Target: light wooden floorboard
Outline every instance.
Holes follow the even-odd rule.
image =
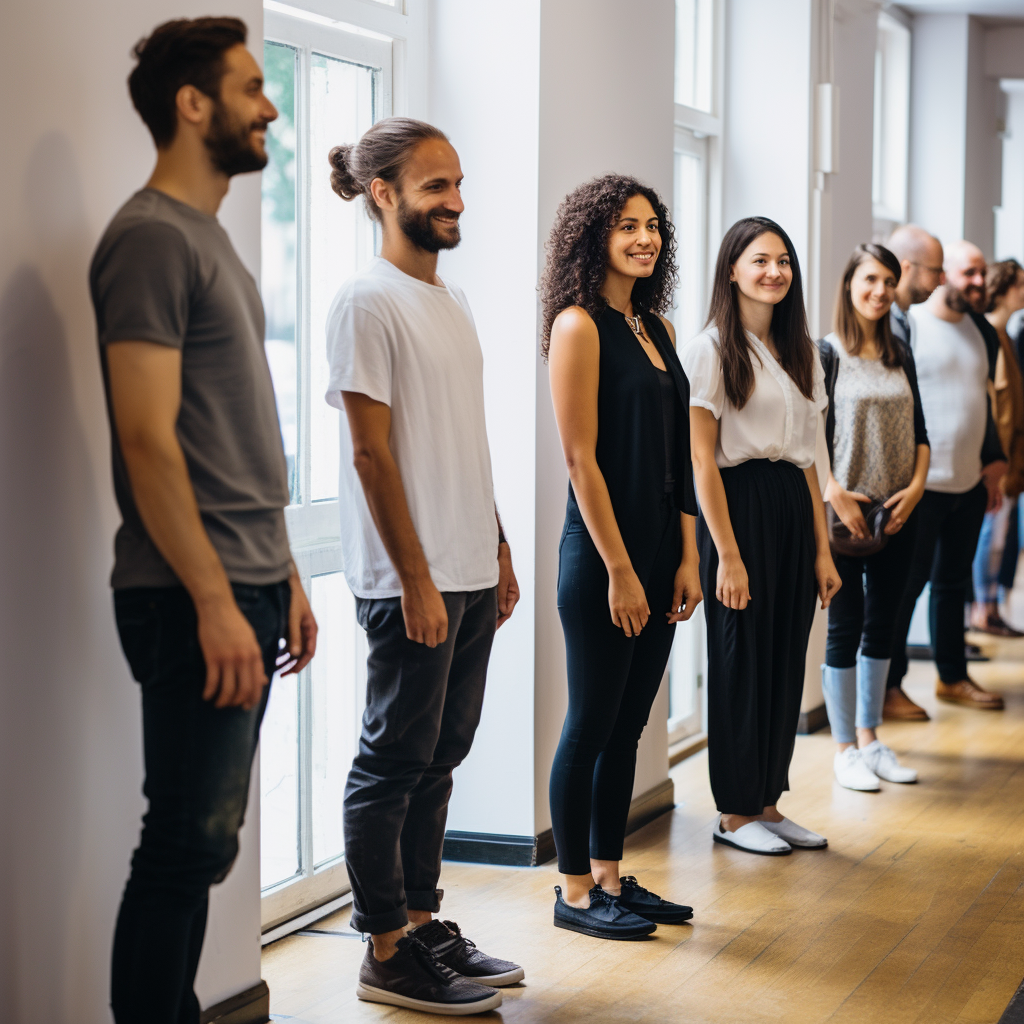
[[[830,837],[828,851],[798,851],[786,858],[758,858],[711,843],[716,815],[708,784],[706,751],[673,768],[677,808],[628,838],[624,869],[661,894],[695,906],[693,926],[662,926],[650,942],[608,943],[551,927],[555,865],[518,869],[450,863],[444,864],[445,909],[484,950],[524,964],[527,983],[507,990],[502,1008],[481,1018],[518,1024],[588,1022],[595,1024],[775,1024],[995,1024],[1024,975],[1024,640],[984,645],[999,657],[970,669],[979,682],[1003,690],[1006,713],[979,712],[943,704],[933,697],[934,669],[930,663],[913,662],[906,690],[934,715],[930,724],[887,723],[881,737],[922,774],[918,786],[885,785],[882,794],[853,793],[835,785],[830,769],[834,747],[827,732],[798,739],[784,813]],[[300,1024],[410,1024],[430,1017],[358,1001],[353,993],[364,946],[352,932],[338,936],[289,937],[267,947],[262,958],[274,1019]],[[313,927],[349,932],[347,909]]]

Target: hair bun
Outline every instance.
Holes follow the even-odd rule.
[[[332,147],[328,155],[328,161],[332,168],[330,183],[333,190],[344,200],[351,201],[361,195],[363,190],[350,170],[349,163],[354,146],[350,145]]]

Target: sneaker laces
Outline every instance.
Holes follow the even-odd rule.
[[[456,973],[439,961],[435,953],[419,939],[411,935],[406,935],[395,944],[400,951],[408,951],[426,972],[444,984],[448,984],[458,976]]]
[[[448,930],[452,933],[453,938],[444,944],[442,948],[447,948],[456,944],[461,944],[472,949],[477,948],[475,943],[462,934],[461,929],[458,924],[452,921],[445,920],[443,923]]]
[[[597,904],[605,904],[611,906],[615,906],[615,900],[612,896],[599,886],[595,885],[589,892],[590,903],[591,909]]]

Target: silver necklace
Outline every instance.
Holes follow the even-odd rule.
[[[641,322],[639,314],[630,317],[623,314],[627,322],[632,330],[641,341],[645,340],[643,335]]]

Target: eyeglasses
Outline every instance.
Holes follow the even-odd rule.
[[[937,267],[913,261],[909,261],[911,265],[928,271],[934,274],[940,274],[944,271],[942,266]]]

